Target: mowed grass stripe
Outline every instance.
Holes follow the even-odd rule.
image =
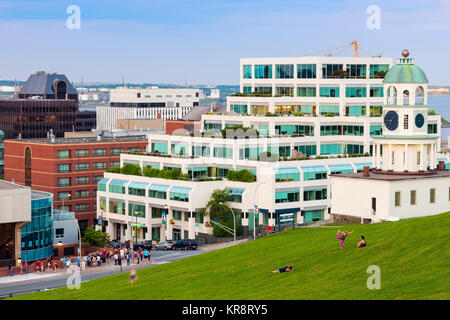
[[[138,280],[134,287],[130,288],[128,272],[83,283],[81,290],[71,290],[64,288],[15,297],[15,299],[152,299],[225,299],[229,300],[256,299],[450,299],[450,247],[448,243],[450,236],[450,212],[436,216],[370,225],[351,224],[344,227],[353,232],[345,242],[343,251],[339,252],[339,242],[335,237],[337,228],[311,228],[291,230],[238,245],[193,256],[169,263],[137,271]],[[381,290],[369,290],[366,285],[368,275],[367,267],[371,265],[378,265],[381,270]],[[294,272],[269,275],[269,271],[293,264]],[[355,249],[360,235],[365,235],[368,244],[367,248]]]

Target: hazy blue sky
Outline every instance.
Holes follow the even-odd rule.
[[[239,57],[278,57],[299,55],[335,47],[358,40],[366,51],[373,55],[383,52],[384,56],[397,58],[403,48],[408,48],[418,64],[425,70],[431,84],[450,85],[450,0],[391,0],[387,1],[343,0],[330,1],[322,0],[309,1],[297,0],[113,0],[20,0],[0,1],[0,79],[13,79],[26,80],[30,74],[38,70],[55,71],[66,74],[72,81],[102,81],[121,82],[124,75],[127,82],[183,83],[187,80],[191,84],[239,84]],[[81,10],[81,30],[70,30],[65,26],[69,14],[65,12],[69,5],[78,5]],[[381,30],[370,30],[365,26],[369,15],[365,12],[369,5],[378,5],[381,10]],[[350,49],[345,55],[352,54]]]

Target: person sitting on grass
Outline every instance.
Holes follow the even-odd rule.
[[[283,268],[281,268],[277,270],[271,271],[269,272],[273,274],[274,273],[280,273],[292,271],[294,270],[294,267],[292,266],[286,266]]]
[[[353,231],[351,232],[347,232],[349,231],[345,230],[342,232],[338,229],[338,231],[336,235],[336,238],[341,240],[341,249],[340,249],[342,252],[344,242],[346,238],[349,234],[353,233]],[[340,234],[341,232],[341,235],[338,234]]]
[[[365,238],[366,237],[362,236],[360,237],[361,241],[359,242],[358,243],[356,247],[359,248],[366,247],[367,243],[366,244]]]

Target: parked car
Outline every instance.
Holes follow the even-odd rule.
[[[152,250],[152,246],[153,247],[150,241],[139,241],[141,242],[136,242],[134,246],[134,249],[141,249],[146,250],[144,249],[151,250]]]
[[[174,250],[181,249],[187,250],[192,249],[194,250],[198,248],[198,243],[195,241],[191,239],[184,239],[176,242],[173,246],[173,248]]]
[[[164,241],[155,245],[154,249],[157,250],[172,250],[174,245],[173,242],[169,241]]]

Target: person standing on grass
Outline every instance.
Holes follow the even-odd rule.
[[[341,249],[340,250],[342,251],[344,243],[344,242],[346,238],[349,234],[353,233],[353,231],[351,232],[346,231],[348,230],[344,230],[342,233],[338,228],[338,231],[336,235],[336,238],[340,240],[341,240],[341,246],[340,244]],[[340,234],[342,235],[339,235]]]
[[[134,268],[130,271],[130,279],[131,287],[133,287],[134,282],[137,280],[136,271]]]

